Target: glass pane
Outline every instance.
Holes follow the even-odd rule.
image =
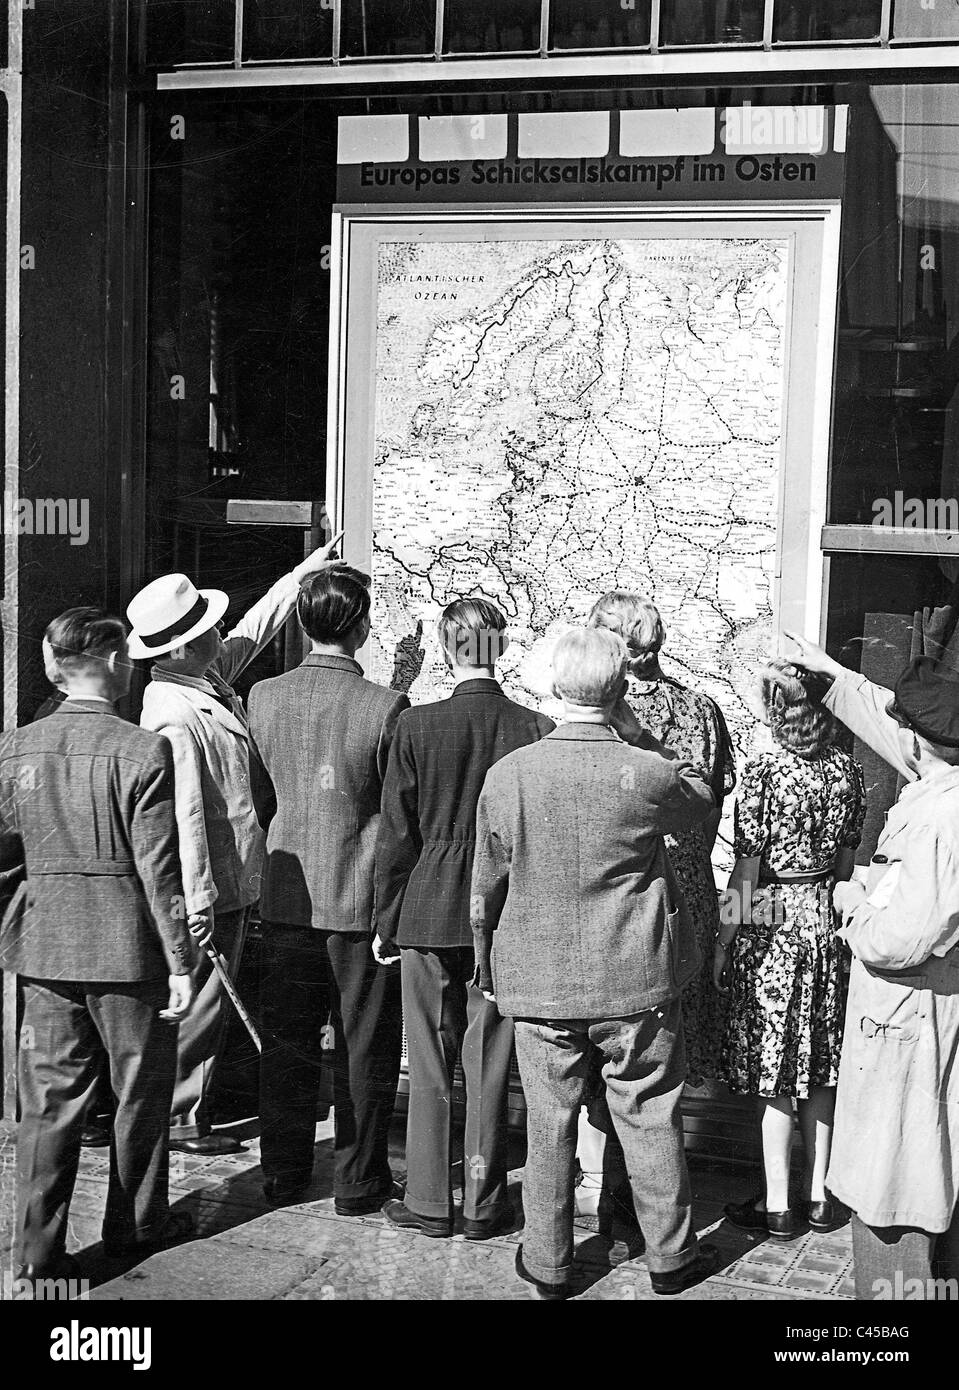
[[[188,148],[170,151],[169,111],[184,109],[178,106],[156,106],[153,147],[163,151],[152,171],[150,188],[149,351],[146,505],[148,574],[184,569],[196,582],[225,589],[234,601],[230,617],[238,616],[272,581],[302,557],[309,531],[297,525],[236,526],[226,518],[230,500],[317,503],[324,497],[331,215],[336,173],[336,125],[328,107],[313,102],[255,102],[192,108],[187,111]],[[282,643],[271,645],[247,675],[261,678],[286,660]]]
[[[171,66],[176,64],[226,62],[232,61],[234,45],[235,0],[198,0],[194,3],[184,3],[180,0],[162,0],[146,5],[147,45],[147,62],[154,66]]]
[[[650,0],[637,0],[631,7],[624,6],[621,0],[594,0],[587,6],[580,0],[553,0],[550,13],[550,46],[565,49],[639,47],[648,45],[650,28]]]
[[[763,36],[763,0],[664,0],[662,7],[661,42],[664,46],[703,45],[726,43],[760,43]]]
[[[924,525],[934,529],[959,529],[959,477],[959,87],[941,85],[876,88],[852,110],[844,208],[844,246],[830,520],[839,523]],[[910,498],[928,504],[905,515]]]
[[[539,50],[541,7],[540,0],[446,0],[444,42],[444,52],[456,53],[523,51]]]
[[[826,41],[875,38],[879,36],[882,6],[881,0],[776,0],[773,41],[784,42]]]
[[[846,666],[888,689],[914,653],[931,650],[929,617],[944,604],[952,591],[956,562],[916,556],[843,555],[830,561],[827,646],[831,654]],[[868,862],[874,850],[886,812],[896,799],[898,788],[897,772],[857,739],[853,751],[863,767],[867,791],[867,813],[862,842],[856,856],[858,863]],[[949,644],[950,654],[955,646],[955,638]]]
[[[333,14],[332,0],[245,0],[243,58],[251,60],[283,60],[329,58],[332,52]]]
[[[893,37],[900,39],[947,39],[959,36],[959,5],[946,3],[930,4],[928,0],[894,0],[893,23]]]
[[[341,50],[345,57],[359,57],[383,55],[421,55],[433,53],[435,44],[435,0],[344,0],[341,27]]]

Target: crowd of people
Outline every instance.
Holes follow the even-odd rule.
[[[370,578],[332,555],[338,537],[277,582],[225,638],[227,595],[167,574],[134,596],[124,621],[92,608],[71,609],[49,624],[43,642],[46,673],[58,692],[35,722],[4,736],[0,750],[0,965],[21,979],[16,1257],[23,1280],[76,1273],[65,1243],[82,1141],[98,1109],[109,1128],[110,1182],[102,1239],[108,1256],[145,1255],[191,1235],[190,1217],[168,1209],[169,1150],[218,1155],[239,1145],[212,1125],[210,1099],[230,1006],[222,975],[239,971],[251,910],[258,905],[262,937],[259,1124],[265,1200],[277,1207],[304,1200],[311,1184],[320,1071],[328,1025],[334,1030],[334,1205],[346,1217],[383,1211],[389,1223],[441,1240],[455,1232],[453,1074],[460,1058],[465,1081],[462,1234],[476,1242],[516,1228],[508,1190],[507,1112],[514,1048],[526,1101],[527,1149],[516,1273],[544,1300],[570,1296],[575,1220],[642,1233],[653,1291],[676,1295],[717,1269],[719,1252],[696,1240],[680,1110],[684,1086],[716,1079],[758,1102],[764,1190],[725,1209],[731,1224],[778,1240],[834,1228],[852,1214],[857,1296],[868,1299],[893,1271],[914,1282],[959,1277],[959,677],[926,656],[910,662],[891,693],[848,671],[798,635],[792,660],[770,660],[756,676],[769,746],[738,769],[720,707],[660,668],[666,627],[649,598],[614,590],[555,644],[552,676],[560,723],[508,699],[495,673],[509,640],[504,614],[485,597],[458,598],[443,611],[437,634],[454,685],[451,697],[412,708],[406,694],[368,681],[355,658],[370,634]],[[867,869],[855,869],[867,797],[844,730],[867,742],[906,779]],[[254,685],[245,708],[232,683],[294,611],[311,649],[297,669]],[[409,1083],[405,1190],[394,1181],[387,1152],[406,1026]],[[724,801],[736,787],[734,869],[718,894],[711,859]],[[138,727],[116,713],[139,659],[152,662]],[[798,1190],[791,1177],[795,1110],[807,1161]]]

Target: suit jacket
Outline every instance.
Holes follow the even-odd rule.
[[[410,706],[407,696],[365,680],[360,665],[346,656],[309,655],[296,670],[255,685],[248,697],[252,732],[276,795],[276,813],[268,830],[266,866],[260,912],[265,921],[343,932],[370,931],[374,921],[374,850],[390,744],[399,714]]]
[[[694,930],[664,845],[663,834],[678,832],[704,819],[715,804],[709,787],[692,767],[665,752],[625,744],[606,726],[571,722],[556,729],[539,743],[510,754],[489,771],[477,808],[477,845],[472,885],[473,923],[480,984],[489,985],[490,954],[499,1010],[514,1017],[598,1019],[631,1015],[675,998],[701,962]]]
[[[187,972],[195,964],[195,951],[186,925],[173,798],[173,760],[168,742],[120,718],[104,702],[65,700],[52,715],[0,738],[0,851],[8,876],[19,862],[21,881],[8,905],[0,929],[0,967],[29,977],[75,981],[138,981]]]
[[[472,946],[469,908],[470,882],[475,844],[476,807],[487,770],[504,755],[540,739],[554,727],[553,721],[508,699],[498,683],[484,678],[462,682],[448,699],[410,709],[400,716],[390,752],[376,846],[377,931],[385,939],[395,938],[401,946],[450,948]]]
[[[143,727],[162,733],[172,743],[176,783],[176,806],[184,887],[189,912],[200,912],[215,903],[217,912],[228,912],[250,905],[260,896],[265,843],[255,804],[256,757],[244,708],[231,683],[280,629],[294,607],[300,586],[293,574],[286,574],[251,608],[223,642],[223,652],[204,680],[186,679],[155,668],[145,691],[140,722]]]

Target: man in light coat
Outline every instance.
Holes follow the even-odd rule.
[[[625,702],[627,650],[621,638],[607,631],[575,629],[561,638],[554,651],[554,689],[564,702],[565,723],[540,741],[509,754],[489,769],[478,805],[471,910],[479,987],[515,1020],[516,1051],[527,1104],[528,1157],[524,1177],[525,1240],[515,1266],[543,1298],[567,1298],[573,1249],[573,1186],[578,1114],[587,1094],[594,1048],[600,1053],[609,1110],[624,1151],[655,1293],[676,1294],[707,1277],[716,1266],[716,1251],[698,1245],[692,1219],[680,1107],[686,1069],[680,994],[701,962],[695,934],[662,837],[704,821],[716,805],[706,782],[641,729]]]
[[[893,693],[844,668],[813,644],[788,633],[801,649],[794,663],[833,680],[823,702],[854,732],[909,781],[886,819],[866,880],[837,885],[834,899],[844,921],[840,932],[853,954],[828,1185],[853,1211],[853,1245],[858,1299],[937,1299],[950,1293],[937,1279],[959,1279],[959,709],[959,676],[920,656],[901,672]]]
[[[128,606],[131,657],[153,659],[140,720],[142,727],[164,734],[172,745],[175,770],[176,813],[187,913],[214,911],[214,942],[235,978],[241,962],[249,910],[259,897],[265,842],[254,802],[254,784],[260,770],[244,708],[231,683],[275,636],[292,613],[303,581],[337,561],[329,560],[339,535],[276,582],[223,639],[219,632],[230,598],[218,589],[198,590],[185,574],[164,575],[141,590]],[[197,970],[198,993],[194,1008],[180,1030],[177,1080],[172,1107],[171,1148],[205,1155],[233,1152],[242,1146],[231,1136],[212,1133],[208,1105],[212,1079],[223,1043],[228,1005],[223,987],[207,956]]]

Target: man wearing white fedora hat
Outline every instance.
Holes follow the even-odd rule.
[[[259,896],[265,840],[254,803],[254,785],[260,766],[245,711],[231,683],[280,630],[294,608],[303,581],[319,571],[343,562],[331,559],[339,534],[275,583],[224,638],[219,633],[230,599],[217,589],[198,589],[184,573],[161,576],[139,592],[126,609],[132,628],[128,650],[135,659],[152,658],[151,679],[144,694],[140,725],[168,737],[174,751],[175,800],[186,911],[191,914],[213,908],[214,941],[235,977],[242,955],[249,909]],[[213,1155],[241,1148],[233,1137],[212,1132],[208,1108],[212,1078],[224,1039],[227,1002],[219,978],[205,957],[198,968],[196,1001],[192,1012],[180,1027],[177,1081],[172,1105],[171,1148]]]

